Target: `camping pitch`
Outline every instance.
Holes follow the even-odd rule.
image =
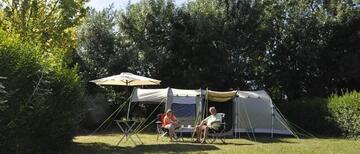
[[[234,136],[238,136],[242,133],[252,133],[253,135],[256,133],[270,133],[272,138],[274,134],[295,135],[287,122],[280,112],[274,105],[269,95],[264,91],[234,91],[220,92],[200,89],[190,90],[170,88],[158,89],[147,89],[135,88],[130,99],[130,103],[139,103],[164,104],[164,110],[171,109],[182,123],[185,126],[189,125],[193,126],[206,116],[208,107],[215,106],[219,112],[225,113],[227,115],[226,122],[229,127],[228,134]]]

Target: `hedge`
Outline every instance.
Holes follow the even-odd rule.
[[[360,138],[360,92],[353,91],[351,92],[345,92],[344,94],[340,95],[335,94],[333,95],[328,99],[329,103],[329,109],[331,113],[333,119],[339,127],[341,130],[343,135],[347,137],[351,137]]]
[[[0,153],[44,153],[58,150],[70,143],[75,134],[82,111],[84,102],[81,101],[83,93],[83,87],[75,69],[68,69],[62,62],[62,57],[55,53],[61,53],[61,50],[53,51],[53,54],[45,54],[36,46],[27,44],[4,32],[0,31],[0,76],[4,76],[8,78],[2,81],[7,93],[5,97],[7,101],[1,104],[0,119]]]

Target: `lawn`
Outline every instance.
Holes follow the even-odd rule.
[[[258,137],[256,141],[245,139],[227,139],[225,145],[218,141],[214,144],[194,144],[190,142],[190,138],[185,138],[185,142],[178,142],[156,141],[156,135],[148,134],[141,134],[140,136],[144,143],[143,145],[138,145],[136,146],[129,142],[116,146],[117,142],[121,136],[121,134],[101,134],[99,135],[86,135],[78,136],[72,141],[75,143],[65,150],[65,153],[75,153],[79,154],[88,153],[163,153],[236,153],[257,153],[261,154],[268,153],[324,153],[360,153],[360,141],[337,138],[313,138],[309,139],[283,138],[270,139],[265,137],[260,138]]]

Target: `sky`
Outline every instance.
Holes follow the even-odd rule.
[[[129,2],[129,0],[89,0],[91,1],[87,3],[87,7],[88,6],[95,8],[97,10],[101,10],[107,7],[113,3],[115,9],[125,9],[127,5]],[[175,3],[178,5],[180,5],[188,1],[189,0],[175,0]],[[130,0],[130,3],[137,3],[141,0]]]

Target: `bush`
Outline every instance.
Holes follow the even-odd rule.
[[[51,54],[44,55],[37,46],[29,45],[20,41],[16,38],[7,36],[4,32],[0,31],[0,68],[1,76],[5,76],[8,78],[3,83],[6,88],[6,101],[2,105],[2,110],[0,114],[0,153],[24,153],[45,152],[48,150],[58,150],[71,141],[75,134],[83,106],[81,99],[83,90],[79,77],[75,69],[67,69],[62,62],[61,55]],[[55,51],[52,53],[61,53]]]
[[[355,91],[351,91],[353,92],[347,92],[345,93],[341,96],[335,94],[330,97],[329,100],[329,108],[334,121],[335,121],[341,130],[343,135],[349,137],[354,137],[359,138],[360,136],[360,93]]]
[[[331,116],[328,110],[327,105],[327,99],[323,98],[309,98],[305,99],[300,99],[292,101],[288,103],[280,104],[279,107],[282,112],[289,121],[295,124],[301,128],[315,135],[338,135],[339,131],[335,124],[331,120]]]

